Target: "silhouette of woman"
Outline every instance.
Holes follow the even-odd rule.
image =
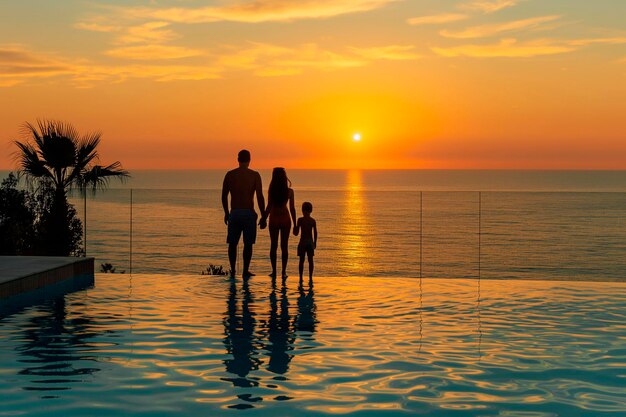
[[[264,224],[269,215],[269,230],[271,243],[270,250],[270,257],[272,268],[271,278],[276,278],[276,264],[278,241],[279,234],[280,234],[282,258],[282,278],[287,279],[286,268],[288,260],[288,241],[291,230],[292,220],[294,225],[296,221],[296,215],[294,197],[294,191],[290,188],[291,184],[284,168],[277,167],[273,169],[272,178],[268,192],[268,204],[259,224]],[[289,209],[286,207],[289,202]]]

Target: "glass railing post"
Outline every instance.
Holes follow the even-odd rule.
[[[423,276],[422,272],[423,268],[422,264],[423,260],[423,193],[424,192],[420,191],[420,240],[419,251],[420,251],[419,255],[420,275],[420,280]]]
[[[133,190],[131,187],[130,192],[130,208],[129,231],[129,273],[132,274],[133,242]]]
[[[482,193],[480,190],[478,193],[478,279],[482,278],[481,277],[481,266],[482,232]]]

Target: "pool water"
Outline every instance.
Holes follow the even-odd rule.
[[[247,283],[216,277],[152,275],[97,275],[95,287],[44,301],[17,311],[0,311],[0,416],[216,416],[223,415],[314,416],[332,415],[367,416],[626,416],[626,284],[621,283],[370,278],[319,278],[299,285],[297,277],[273,284],[268,277],[255,277]]]

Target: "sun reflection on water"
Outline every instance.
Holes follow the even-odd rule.
[[[339,227],[342,243],[338,250],[340,258],[342,269],[352,275],[369,269],[368,254],[368,243],[367,238],[370,227],[363,189],[362,171],[358,170],[349,170],[346,174],[346,181],[345,196],[343,200],[343,208],[341,216],[341,223]]]

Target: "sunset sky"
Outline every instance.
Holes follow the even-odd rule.
[[[285,166],[291,168],[540,168],[626,169],[626,0],[220,0],[86,1],[6,0],[0,7],[0,169],[15,168],[12,156],[22,123],[40,118],[62,119],[85,131],[103,131],[102,163],[120,160],[126,168],[221,168],[233,166],[238,149],[251,149],[255,167]],[[361,141],[352,140],[360,132]]]

